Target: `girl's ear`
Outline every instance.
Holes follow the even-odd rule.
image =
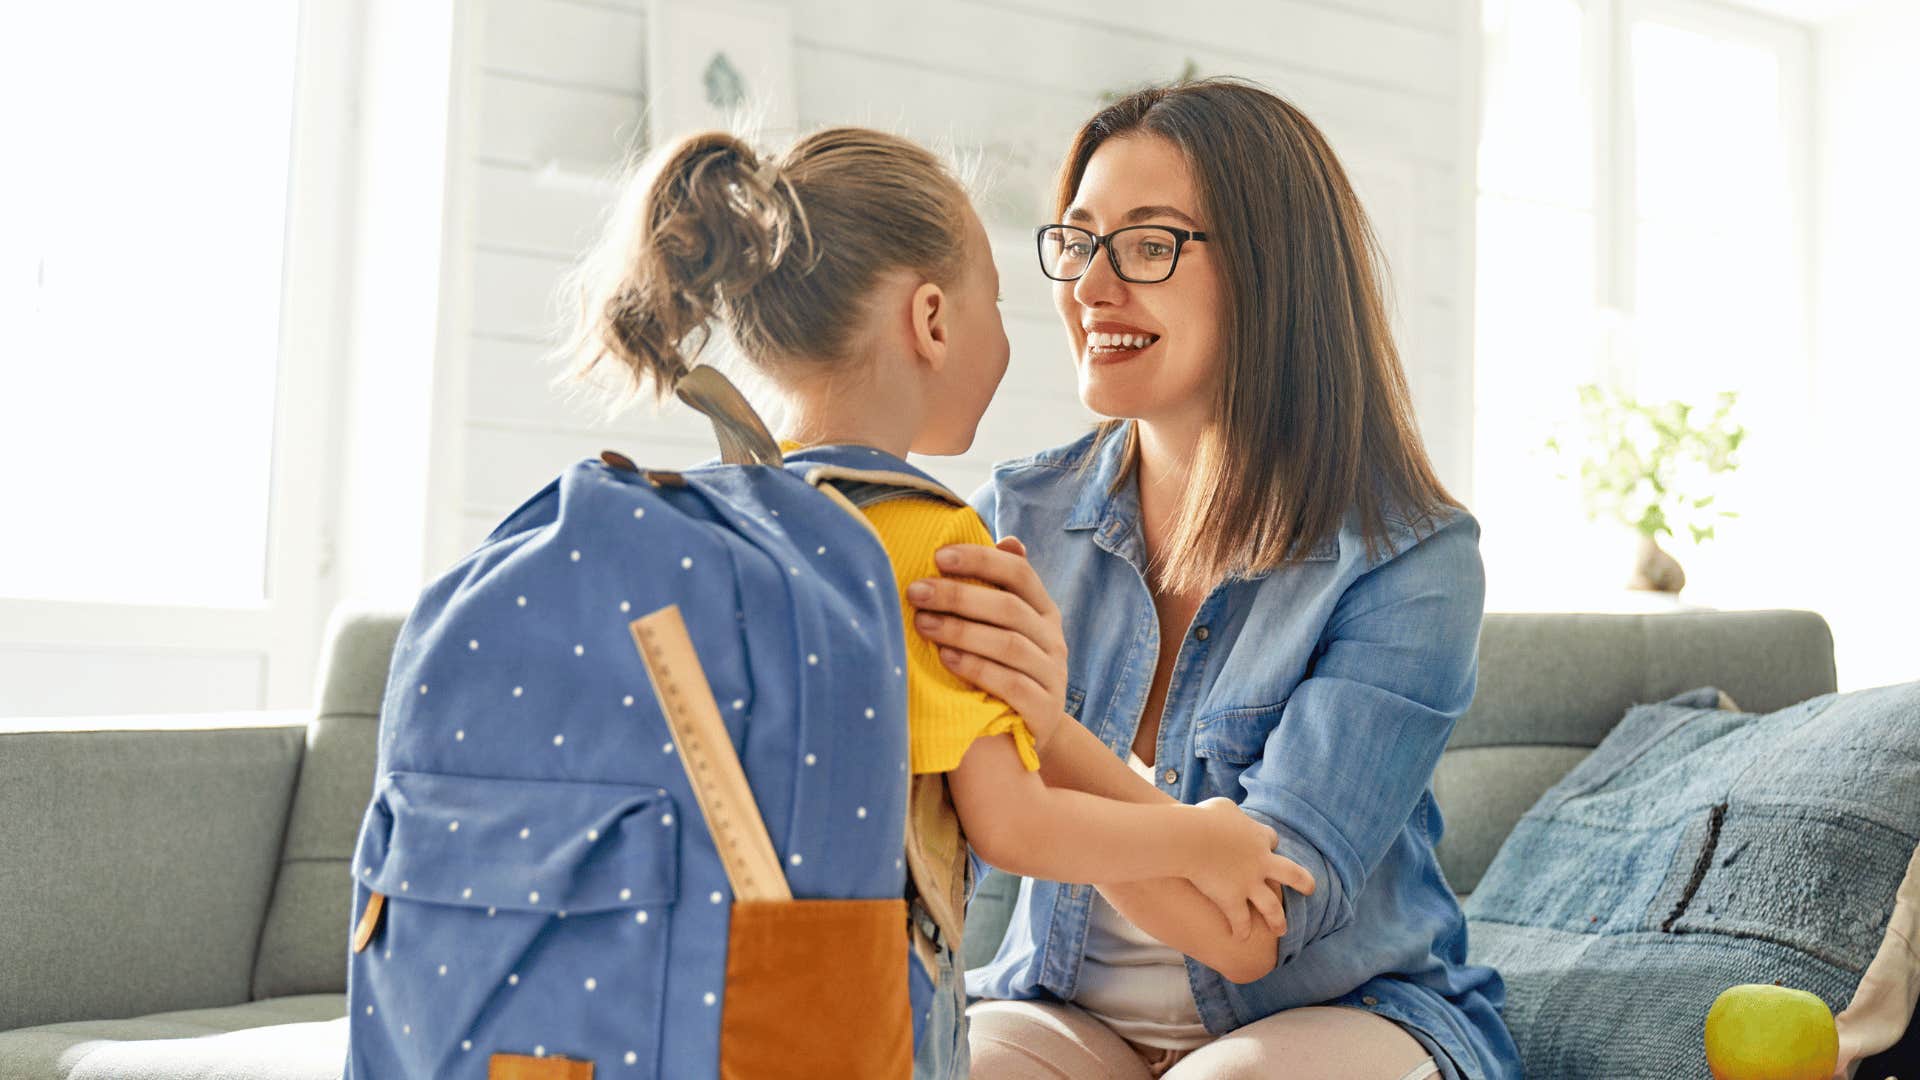
[[[916,355],[936,373],[942,370],[947,360],[950,328],[948,314],[950,303],[940,286],[931,282],[921,283],[911,296],[910,315]]]

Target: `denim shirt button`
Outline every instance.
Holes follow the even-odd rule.
[[[1201,625],[1195,629],[1194,634],[1195,638],[1201,641],[1207,641],[1210,635],[1210,631],[1207,625]]]
[[[1169,769],[1164,773],[1163,780],[1168,785],[1173,785],[1177,783],[1179,773],[1174,769]]]
[[[1362,999],[1363,1004],[1370,1006],[1377,1006],[1379,1002],[1378,998],[1373,996],[1364,996]]]

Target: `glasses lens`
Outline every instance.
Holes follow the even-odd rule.
[[[1177,249],[1177,238],[1173,233],[1159,228],[1138,228],[1121,232],[1111,240],[1124,276],[1133,281],[1147,283],[1162,281],[1171,275]]]
[[[1086,231],[1064,226],[1053,226],[1042,231],[1039,244],[1041,264],[1046,275],[1056,280],[1074,280],[1084,274],[1091,260],[1094,249],[1094,238]]]

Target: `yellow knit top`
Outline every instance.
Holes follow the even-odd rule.
[[[904,495],[864,508],[863,513],[874,528],[892,564],[904,622],[911,771],[917,774],[952,771],[976,738],[1011,734],[1022,763],[1030,770],[1039,770],[1039,761],[1030,729],[1020,715],[999,699],[968,684],[944,666],[935,643],[924,638],[913,624],[914,610],[906,596],[906,588],[917,579],[941,577],[933,553],[950,544],[994,544],[989,531],[972,507],[951,505],[929,497]],[[783,453],[798,449],[800,444],[782,441]]]
[[[934,551],[949,544],[993,544],[992,537],[977,514],[968,506],[954,506],[923,497],[898,497],[864,509],[892,562],[905,625],[911,770],[917,774],[952,771],[976,738],[1012,734],[1021,760],[1030,771],[1040,768],[1033,737],[1021,716],[997,698],[971,686],[941,663],[937,645],[923,637],[912,623],[914,611],[904,593],[912,581],[942,576],[934,563]]]

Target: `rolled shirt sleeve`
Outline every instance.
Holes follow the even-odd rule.
[[[1355,580],[1338,603],[1321,640],[1321,656],[1292,693],[1258,760],[1241,773],[1244,812],[1275,829],[1280,839],[1275,851],[1312,873],[1317,887],[1311,896],[1285,891],[1288,932],[1278,942],[1283,966],[1307,946],[1351,922],[1359,889],[1407,822],[1426,789],[1455,722],[1471,705],[1476,681],[1478,637],[1485,603],[1477,524],[1464,514]]]

